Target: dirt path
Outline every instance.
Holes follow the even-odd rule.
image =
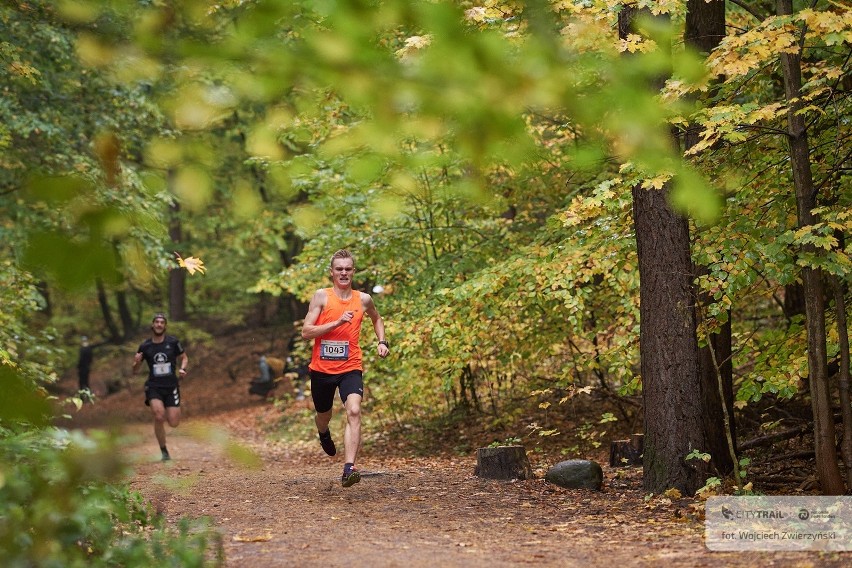
[[[604,468],[604,487],[602,492],[566,490],[538,479],[519,482],[490,481],[474,477],[475,451],[461,457],[413,458],[392,444],[376,443],[362,451],[358,467],[368,475],[353,488],[341,488],[342,457],[327,458],[314,438],[286,445],[258,432],[258,424],[274,424],[283,417],[280,409],[247,393],[247,384],[256,367],[250,354],[259,344],[281,353],[286,339],[262,330],[247,330],[208,347],[199,346],[191,349],[192,370],[182,385],[184,423],[168,435],[172,462],[161,463],[143,399],[143,376],[129,377],[132,349],[112,360],[97,356],[92,382],[99,401],[74,413],[68,427],[90,427],[137,422],[128,428],[135,438],[125,449],[136,465],[129,483],[174,525],[181,517],[210,517],[223,537],[227,567],[448,567],[511,566],[597,567],[668,566],[702,567],[739,566],[848,566],[852,554],[782,553],[721,553],[708,551],[703,544],[703,521],[695,516],[692,499],[646,501],[641,486],[641,470]],[[251,470],[226,457],[226,437],[260,455],[260,467]],[[76,391],[76,382],[70,373],[58,387],[66,395]],[[106,385],[117,376],[124,385],[121,391],[107,396]],[[537,456],[531,456],[534,468],[546,468],[557,462]],[[364,436],[373,437],[382,426],[370,422],[368,410]],[[288,418],[310,422],[309,414],[294,412]],[[340,423],[333,421],[333,432],[340,446]]]
[[[735,566],[756,563],[767,566],[843,566],[850,558],[803,553],[712,553],[703,546],[703,522],[689,519],[688,503],[644,502],[635,478],[609,479],[603,492],[564,490],[540,480],[505,482],[482,480],[472,475],[475,459],[421,459],[365,455],[361,468],[366,474],[361,483],[346,490],[339,485],[340,457],[329,458],[311,443],[289,448],[257,436],[252,429],[253,418],[242,411],[188,421],[170,433],[171,462],[158,462],[149,426],[134,426],[140,444],[128,449],[140,458],[131,484],[174,524],[180,517],[210,516],[223,535],[227,567],[292,566],[535,566]],[[261,467],[249,470],[226,457],[221,443],[208,434],[228,423],[235,440],[255,450],[263,458]]]

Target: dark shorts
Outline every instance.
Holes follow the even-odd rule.
[[[150,400],[155,399],[161,400],[165,407],[180,407],[180,394],[179,387],[165,387],[151,386],[145,385],[145,402],[146,406],[150,406]]]
[[[345,403],[347,397],[351,394],[357,394],[363,397],[363,374],[360,369],[337,375],[322,373],[311,370],[310,374],[311,380],[311,394],[316,412],[321,413],[326,412],[332,409],[335,390],[339,390],[340,399]]]

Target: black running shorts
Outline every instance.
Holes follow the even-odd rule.
[[[145,385],[145,404],[150,407],[150,400],[155,399],[161,400],[165,407],[180,407],[180,394],[179,387],[163,387],[151,386]]]
[[[310,374],[311,380],[311,394],[316,412],[321,413],[326,412],[332,409],[335,390],[339,390],[340,399],[345,403],[347,397],[351,394],[363,395],[363,374],[361,370],[355,370],[337,375],[323,373],[311,370]]]

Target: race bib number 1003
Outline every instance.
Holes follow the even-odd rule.
[[[320,346],[320,358],[323,360],[337,360],[344,361],[348,359],[349,353],[349,341],[338,341],[322,340]]]

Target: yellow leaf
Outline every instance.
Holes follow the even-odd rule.
[[[206,266],[205,268],[202,259],[195,258],[190,256],[185,259],[180,256],[176,251],[175,253],[176,257],[178,261],[179,266],[186,269],[192,275],[197,271],[203,274],[206,272]]]
[[[664,496],[670,499],[680,499],[682,496],[681,492],[678,489],[674,488],[670,488],[663,493]]]
[[[251,536],[247,536],[235,535],[233,538],[234,541],[239,542],[264,542],[269,541],[273,538],[271,534],[268,533],[264,535]]]
[[[663,188],[665,184],[672,176],[668,174],[662,174],[650,179],[646,179],[642,184],[642,188],[645,189],[653,188],[659,190]]]

